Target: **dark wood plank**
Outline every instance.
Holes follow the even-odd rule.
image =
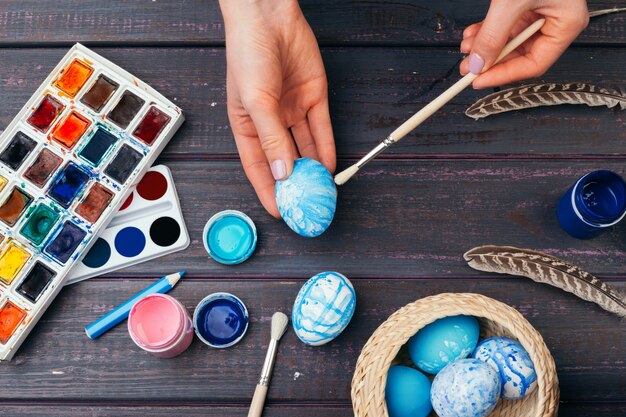
[[[239,417],[247,415],[248,407],[241,405],[222,406],[214,404],[198,405],[187,405],[173,406],[169,405],[137,406],[125,406],[91,405],[93,406],[78,405],[66,406],[53,404],[48,406],[32,405],[16,405],[5,407],[0,405],[0,410],[5,411],[7,416],[16,417],[36,416],[59,417],[108,417],[112,416],[139,417],[151,416],[158,417],[184,416],[189,417]],[[264,410],[263,417],[338,417],[342,416],[349,417],[353,416],[351,406],[299,406],[290,404],[277,406],[267,405]]]
[[[148,2],[126,2],[122,0],[111,0],[104,3],[96,0],[70,0],[56,3],[52,2],[5,0],[0,11],[0,44],[13,45],[20,44],[65,43],[79,41],[108,44],[125,42],[142,43],[222,43],[224,38],[221,15],[216,1],[191,0],[183,2],[164,0]],[[425,0],[410,0],[402,2],[372,1],[363,0],[348,2],[306,0],[300,2],[305,15],[322,44],[352,43],[383,44],[457,44],[465,27],[484,18],[489,4],[488,0],[471,1],[451,0],[436,2]],[[610,43],[625,43],[624,27],[626,21],[622,15],[598,18],[577,41],[584,44]],[[626,5],[625,1],[589,0],[589,8],[593,10]]]
[[[252,395],[268,342],[270,318],[274,311],[289,312],[303,280],[200,280],[193,277],[184,279],[171,293],[190,310],[207,294],[216,291],[226,291],[239,295],[251,312],[251,323],[248,334],[236,347],[224,350],[209,349],[197,339],[186,353],[172,360],[160,360],[136,348],[128,336],[125,325],[120,325],[94,342],[85,336],[83,326],[146,285],[146,280],[95,280],[65,288],[11,363],[1,363],[0,401],[81,401],[210,403],[215,402],[247,402]],[[403,305],[428,295],[449,291],[482,293],[516,307],[541,333],[556,360],[563,401],[620,401],[626,394],[626,386],[621,383],[626,367],[622,355],[626,347],[626,330],[617,317],[557,289],[527,280],[489,279],[353,280],[357,296],[357,310],[350,326],[336,341],[321,347],[306,347],[289,331],[281,342],[269,396],[272,401],[295,401],[307,403],[348,400],[351,378],[360,350],[373,331],[392,313]],[[626,289],[626,280],[613,283],[620,290]]]
[[[330,84],[331,109],[338,152],[341,157],[361,155],[367,152],[402,122],[433,99],[459,78],[456,66],[461,55],[454,49],[402,48],[331,48],[323,50]],[[443,155],[471,154],[479,156],[492,155],[625,155],[626,119],[622,113],[604,108],[589,108],[585,106],[565,106],[536,109],[495,116],[481,121],[473,121],[464,115],[465,109],[477,99],[489,92],[468,89],[417,130],[382,156]],[[166,150],[164,155],[189,155],[195,157],[237,155],[226,112],[224,49],[198,48],[178,48],[102,49],[98,52],[129,70],[175,101],[186,111],[188,120]],[[0,130],[6,126],[66,51],[62,49],[0,49],[0,61],[4,65],[0,76]],[[583,81],[626,86],[623,65],[626,60],[626,49],[578,48],[569,51],[543,79],[551,81]]]
[[[354,277],[477,276],[462,260],[462,254],[474,246],[485,244],[506,244],[542,250],[575,262],[601,276],[624,277],[624,258],[626,254],[626,223],[598,238],[587,241],[574,239],[560,229],[556,216],[556,206],[561,196],[578,177],[593,169],[611,169],[624,174],[622,161],[433,160],[373,162],[348,184],[341,187],[336,218],[326,234],[314,239],[304,238],[295,234],[280,220],[272,218],[261,207],[238,161],[165,161],[173,172],[192,243],[185,251],[127,269],[123,275],[140,276],[185,268],[193,274],[208,277],[306,277],[325,269],[335,269]],[[223,266],[208,259],[201,237],[204,225],[211,215],[225,209],[237,209],[245,212],[256,222],[259,238],[256,252],[249,261],[234,267]]]
[[[143,417],[147,415],[158,417],[162,416],[215,417],[243,416],[247,414],[248,408],[243,406],[193,405],[177,406],[163,405],[122,407],[102,405],[50,405],[46,406],[30,405],[12,405],[1,408],[12,417],[30,417],[34,415],[45,415],[49,417],[82,417],[88,415],[92,417],[124,416],[129,417]],[[266,405],[263,416],[268,417],[350,417],[354,415],[350,406],[318,406],[304,405],[300,406],[292,405]],[[565,417],[613,417],[626,414],[626,405],[620,404],[610,405],[578,403],[562,403],[559,408],[559,415]]]

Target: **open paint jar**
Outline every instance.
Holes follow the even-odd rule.
[[[205,248],[210,256],[215,260],[223,264],[230,265],[238,264],[243,262],[249,258],[255,250],[257,241],[257,233],[255,225],[249,217],[240,211],[232,210],[226,210],[213,215],[206,224],[203,233],[203,240]]]
[[[204,343],[212,347],[219,348],[226,348],[232,346],[240,341],[247,331],[249,320],[248,312],[244,303],[237,297],[228,293],[215,293],[207,296],[197,305],[193,318],[193,322],[196,334]]]
[[[186,350],[190,345],[193,339],[193,325],[190,314],[180,302],[173,297],[163,294],[153,294],[143,298],[134,305],[129,314],[128,321],[129,334],[134,342],[142,349],[160,358],[170,358],[178,355]]]
[[[562,197],[558,206],[558,216],[561,227],[572,236],[581,239],[588,239],[599,235],[623,219],[626,214],[626,183],[623,178],[613,172],[605,170],[601,170],[588,173],[580,178]]]

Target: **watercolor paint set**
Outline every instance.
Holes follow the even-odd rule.
[[[0,360],[10,359],[65,283],[73,266],[78,263],[133,190],[135,184],[147,171],[184,120],[181,110],[149,86],[114,64],[81,45],[77,44],[69,51],[0,136]]]
[[[95,243],[77,266],[71,272],[67,282],[69,284],[107,273],[185,249],[189,246],[190,240],[183,217],[171,172],[166,166],[160,165],[152,168],[147,172],[110,222],[106,229],[100,233]]]

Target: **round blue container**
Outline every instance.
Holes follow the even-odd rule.
[[[210,256],[215,260],[223,264],[230,265],[238,264],[248,259],[255,250],[257,242],[257,233],[255,225],[249,217],[240,211],[232,210],[226,210],[218,213],[211,217],[204,228],[203,235],[203,241],[205,248]]]
[[[561,199],[558,206],[558,217],[561,227],[573,237],[584,239],[596,237],[623,219],[626,214],[626,183],[622,177],[611,171],[601,170],[588,173],[579,179],[565,194]]]
[[[249,317],[247,309],[244,303],[237,297],[229,293],[220,292],[211,294],[204,298],[197,306],[194,312],[193,323],[196,334],[204,343],[212,347],[219,348],[226,348],[232,346],[240,341],[244,336],[247,330],[249,322]]]

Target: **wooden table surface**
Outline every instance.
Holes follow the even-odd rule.
[[[303,239],[263,211],[242,171],[227,120],[223,26],[215,0],[68,0],[64,1],[4,0],[0,5],[0,126],[2,130],[74,42],[81,41],[157,88],[186,111],[187,121],[160,158],[173,172],[192,242],[188,250],[65,288],[11,362],[0,364],[0,416],[244,416],[250,401],[267,346],[270,317],[277,309],[288,313],[301,283],[319,271],[338,270],[352,279],[358,298],[356,314],[346,332],[324,347],[306,347],[289,331],[281,344],[264,416],[330,417],[351,415],[350,382],[358,354],[371,333],[395,310],[416,299],[441,292],[476,292],[498,299],[516,308],[541,332],[556,361],[561,387],[561,416],[617,416],[626,414],[626,328],[616,317],[567,293],[523,279],[479,273],[465,266],[461,254],[480,244],[507,244],[545,251],[579,264],[622,290],[626,290],[626,223],[591,241],[574,240],[558,227],[555,207],[562,193],[582,174],[599,168],[626,174],[626,113],[610,109],[569,106],[535,109],[474,121],[464,116],[465,108],[487,92],[465,91],[425,124],[370,165],[340,190],[337,214],[330,231],[317,239]],[[329,80],[331,108],[340,169],[349,166],[397,125],[458,79],[459,42],[463,28],[485,15],[487,0],[407,0],[402,2],[307,0],[300,3],[320,42]],[[244,340],[231,350],[212,350],[196,340],[189,350],[175,359],[160,361],[135,347],[122,324],[94,342],[84,335],[84,326],[161,275],[186,268],[188,274],[172,293],[191,310],[208,292],[227,291],[240,295],[251,311],[251,325]],[[626,86],[626,13],[594,18],[588,28],[542,80],[577,81]],[[240,209],[252,217],[260,233],[256,255],[240,266],[226,267],[209,260],[201,242],[201,230],[211,214],[224,209]],[[589,8],[626,7],[626,1],[592,1]]]

